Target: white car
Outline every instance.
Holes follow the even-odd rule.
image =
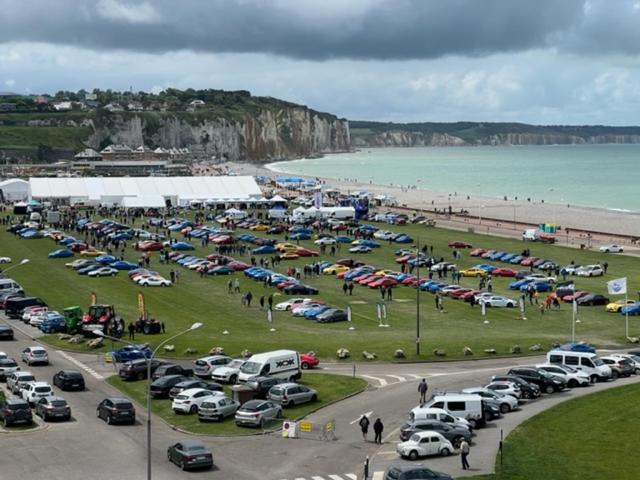
[[[196,414],[202,402],[215,395],[224,395],[224,392],[217,392],[200,388],[192,388],[183,391],[175,397],[172,403],[172,409],[175,413]]]
[[[459,285],[449,285],[447,286],[442,288],[438,291],[444,295],[446,295],[451,292],[459,289],[462,288],[464,288]]]
[[[54,393],[52,387],[46,382],[39,381],[35,382],[31,382],[24,384],[21,393],[23,400],[27,401],[30,405],[34,405],[39,400],[45,397],[52,396]]]
[[[482,305],[483,304],[488,307],[503,307],[512,308],[516,306],[516,301],[503,296],[497,295],[490,296],[486,296],[482,297],[478,300],[478,304]]]
[[[520,388],[517,384],[507,381],[493,381],[485,386],[486,389],[492,390],[505,395],[509,395],[517,399],[520,399],[522,395]]]
[[[587,277],[600,276],[604,275],[604,269],[599,265],[588,265],[581,267],[577,268],[574,275]]]
[[[25,384],[31,382],[35,382],[36,380],[35,376],[31,372],[25,371],[16,371],[6,376],[6,384],[7,388],[15,395],[21,396],[21,390]]]
[[[445,271],[444,270],[446,266],[447,271],[450,271],[457,268],[458,267],[454,264],[449,262],[440,262],[433,265],[431,266],[430,270],[434,272],[443,271]]]
[[[214,381],[229,383],[234,384],[237,382],[238,376],[240,372],[240,368],[247,362],[243,359],[235,359],[230,362],[224,366],[219,367],[213,370],[211,377]]]
[[[446,438],[439,433],[434,431],[422,431],[413,434],[410,439],[397,445],[397,453],[403,458],[408,458],[412,460],[427,456],[437,455],[448,456],[454,452],[454,447]]]
[[[99,269],[93,270],[88,273],[88,276],[92,277],[113,276],[117,275],[118,274],[118,270],[114,268],[110,267],[100,267]]]
[[[201,259],[193,262],[191,262],[186,265],[188,269],[193,270],[197,269],[198,268],[203,265],[207,265],[211,263],[209,260],[203,259],[205,260]]]
[[[463,389],[461,393],[476,394],[484,398],[489,398],[498,402],[500,406],[500,410],[502,414],[512,411],[518,408],[518,399],[513,396],[501,393],[497,391],[483,387],[473,387],[471,388]]]
[[[22,361],[26,363],[30,366],[34,364],[42,364],[49,365],[48,353],[43,347],[37,346],[32,346],[26,348],[22,351],[21,356]]]
[[[156,286],[167,287],[171,286],[171,282],[165,278],[159,277],[142,277],[137,283],[142,286]]]
[[[611,354],[610,357],[619,358],[628,360],[632,364],[634,368],[634,372],[636,375],[640,375],[640,356],[635,355],[631,354]]]
[[[0,360],[7,359],[8,357],[8,356],[5,351],[0,351]]]
[[[329,237],[323,237],[325,238],[321,238],[314,241],[314,244],[319,245],[335,245],[337,242],[335,238]]]
[[[616,244],[607,244],[609,245],[604,245],[600,247],[599,248],[600,252],[607,253],[621,253],[625,252],[623,246]]]
[[[294,298],[288,300],[284,302],[279,303],[274,306],[274,309],[278,311],[284,311],[291,310],[297,307],[313,301],[313,299],[309,298]]]
[[[544,370],[549,373],[565,380],[568,387],[573,388],[579,386],[585,386],[591,383],[589,375],[566,365],[546,364],[537,365],[537,368]]]
[[[388,240],[392,239],[395,235],[393,232],[385,230],[378,230],[380,231],[376,231],[373,235],[374,238],[382,240]]]
[[[35,306],[31,307],[26,307],[23,312],[22,316],[22,320],[26,323],[30,323],[31,319],[35,316],[41,313],[46,312],[48,311],[48,307],[40,306]]]
[[[577,270],[582,267],[581,265],[571,264],[566,266],[561,269],[561,272],[565,272],[568,275],[575,275]]]
[[[9,257],[0,257],[0,264],[12,263],[12,259]]]
[[[544,274],[540,273],[533,273],[524,277],[525,280],[541,280],[550,283],[555,283],[557,280],[557,278],[553,276],[548,276]]]

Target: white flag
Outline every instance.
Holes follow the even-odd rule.
[[[272,311],[273,310],[269,309],[267,311],[267,319],[269,323],[272,323],[273,321]]]
[[[578,304],[576,300],[574,299],[572,304],[573,314],[576,315],[577,315],[578,309]]]
[[[615,279],[607,282],[608,293],[613,295],[626,294],[627,292],[627,277]]]
[[[352,313],[351,306],[347,306],[347,319],[350,323],[352,320]]]
[[[486,305],[484,301],[481,304],[481,312],[482,316],[486,316]]]

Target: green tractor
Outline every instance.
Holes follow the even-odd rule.
[[[82,309],[78,306],[72,306],[64,309],[63,313],[65,320],[66,327],[66,331],[71,334],[78,333],[81,326],[82,319],[83,315]]]

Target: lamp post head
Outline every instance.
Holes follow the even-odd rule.
[[[23,259],[20,263],[20,265],[23,265],[30,262],[30,259],[27,258]]]
[[[199,322],[195,322],[190,328],[190,330],[194,330],[198,329],[203,326],[203,323]]]

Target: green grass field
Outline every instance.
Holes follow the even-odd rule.
[[[635,442],[640,426],[640,403],[636,400],[640,394],[640,385],[634,384],[589,395],[565,402],[532,418],[517,428],[505,441],[503,463],[497,460],[496,475],[476,476],[474,480],[542,479],[549,480],[597,480],[602,479],[631,480],[640,477],[640,466],[638,462]],[[472,463],[473,450],[470,457]]]
[[[517,309],[488,309],[488,324],[483,324],[480,308],[452,299],[445,299],[445,314],[437,313],[432,294],[421,292],[421,320],[422,356],[415,356],[416,290],[402,286],[395,288],[393,299],[388,306],[390,328],[379,328],[376,313],[379,291],[357,285],[351,298],[343,294],[341,281],[326,274],[306,281],[320,289],[320,298],[337,307],[352,306],[354,331],[348,331],[348,323],[322,324],[292,316],[286,312],[274,312],[276,332],[270,332],[265,313],[257,307],[260,295],[275,294],[275,304],[287,297],[237,273],[243,292],[251,291],[254,299],[251,308],[241,308],[240,295],[227,293],[228,276],[201,279],[197,273],[173,265],[162,265],[154,253],[151,266],[167,276],[171,268],[180,268],[180,283],[170,288],[143,288],[150,316],[164,321],[167,327],[167,335],[137,336],[136,340],[156,344],[197,321],[204,322],[204,328],[175,340],[175,355],[182,356],[186,347],[196,348],[199,356],[215,346],[222,346],[229,355],[238,355],[244,348],[254,352],[288,347],[301,351],[315,350],[323,360],[334,359],[337,348],[344,347],[351,351],[353,360],[360,362],[363,349],[376,353],[380,360],[391,360],[395,349],[403,349],[409,360],[434,359],[433,350],[439,348],[447,349],[447,358],[461,357],[463,346],[472,347],[475,357],[482,356],[484,349],[494,348],[501,355],[509,354],[511,347],[517,344],[526,352],[529,346],[540,343],[546,349],[553,343],[570,340],[572,323],[570,304],[563,304],[561,310],[541,314],[537,308],[527,306],[527,320],[521,321]],[[15,268],[10,275],[23,284],[28,294],[43,297],[55,310],[76,304],[86,308],[94,291],[100,303],[112,303],[127,322],[137,318],[137,293],[142,290],[122,273],[112,278],[87,278],[64,266],[70,259],[48,260],[47,253],[59,247],[51,239],[21,240],[2,230],[0,234],[0,255],[13,257],[15,263],[22,258],[32,259],[29,264]],[[564,265],[573,260],[579,264],[596,263],[607,259],[610,272],[603,278],[576,278],[577,288],[606,294],[606,280],[627,275],[631,294],[640,287],[640,258],[571,249],[566,247],[526,243],[533,255],[549,258]],[[446,245],[452,238],[467,241],[474,245],[519,253],[526,246],[522,241],[413,225],[385,227],[392,230],[407,232],[422,245],[434,245],[433,255],[452,261],[451,251]],[[580,324],[576,325],[577,338],[600,346],[625,344],[624,316],[605,312],[603,307],[583,307],[579,311]],[[382,268],[398,269],[393,252],[400,245],[385,245],[357,258]],[[506,289],[510,279],[493,278],[494,291],[517,299],[517,294]],[[458,265],[462,268],[486,262],[464,254]],[[309,259],[282,262],[275,270],[283,272],[291,265],[302,267]],[[638,317],[630,317],[631,335],[636,337],[640,332]],[[50,335],[45,341],[68,348],[73,346]],[[214,251],[213,247],[203,248],[197,243],[196,255],[203,256]],[[125,258],[137,262],[138,254],[128,246]],[[478,286],[476,278],[462,278],[461,285]],[[351,256],[344,245],[335,258]],[[301,245],[313,248],[312,241],[302,241]]]
[[[88,128],[68,127],[40,127],[10,126],[0,126],[0,148],[36,148],[40,145],[44,145],[52,148],[73,149],[82,148],[82,142],[88,138],[89,132]]]
[[[319,394],[317,402],[300,405],[283,410],[283,418],[294,420],[303,417],[312,411],[351,395],[364,389],[367,384],[364,380],[347,376],[313,373],[315,374],[304,374],[301,383],[317,390]],[[171,425],[194,433],[222,435],[243,435],[255,433],[255,429],[245,428],[236,426],[232,416],[220,422],[200,422],[196,415],[177,415],[171,409],[171,400],[167,399],[152,400],[152,409],[155,414],[161,417]],[[146,406],[146,381],[128,382],[123,381],[117,376],[112,376],[107,381],[142,406]],[[229,387],[225,385],[225,392],[231,396]]]

